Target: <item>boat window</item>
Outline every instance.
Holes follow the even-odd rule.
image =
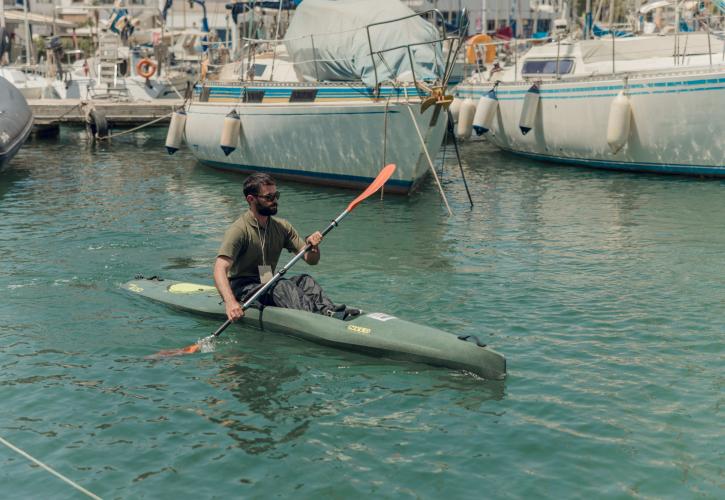
[[[254,64],[253,67],[254,76],[257,77],[261,77],[264,73],[267,66],[266,64]]]
[[[528,60],[524,62],[522,72],[523,75],[529,75],[540,74],[545,75],[566,74],[570,73],[573,69],[574,65],[574,59],[558,59],[558,72],[557,69],[557,59],[547,59],[545,60]]]
[[[259,103],[263,102],[265,91],[263,90],[253,90],[245,89],[243,101],[249,103]]]
[[[317,91],[319,89],[300,89],[292,91],[289,102],[314,102],[316,97]]]

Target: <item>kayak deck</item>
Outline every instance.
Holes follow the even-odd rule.
[[[474,336],[457,336],[428,326],[416,324],[384,313],[365,313],[343,320],[299,310],[267,306],[261,309],[249,308],[238,324],[278,332],[324,345],[374,356],[418,362],[472,372],[487,379],[499,380],[506,377],[506,361],[503,355],[480,344]],[[151,278],[147,279],[136,279],[123,284],[122,288],[151,300],[182,311],[226,319],[225,308],[214,286]]]

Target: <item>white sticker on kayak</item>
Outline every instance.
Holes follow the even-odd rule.
[[[380,321],[384,322],[389,320],[396,319],[395,317],[384,313],[369,313],[371,314],[367,314],[367,317]]]

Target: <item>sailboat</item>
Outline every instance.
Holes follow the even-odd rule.
[[[447,106],[451,100],[444,92],[455,55],[444,61],[441,48],[447,43],[459,43],[398,1],[393,4],[385,0],[359,0],[347,2],[324,0],[304,0],[296,10],[283,40],[244,39],[246,53],[241,61],[224,69],[222,74],[196,85],[193,99],[184,111],[185,127],[177,128],[172,120],[170,135],[184,133],[186,142],[194,156],[204,164],[232,171],[265,171],[282,178],[347,187],[359,187],[369,184],[384,163],[396,163],[398,168],[385,190],[406,193],[414,189],[430,170],[430,160],[439,150],[447,124]]]
[[[533,47],[514,65],[502,71],[490,74],[487,81],[468,81],[457,87],[457,96],[477,108],[477,116],[461,128],[473,127],[473,133],[482,136],[503,150],[533,159],[569,165],[631,171],[704,176],[725,176],[725,116],[720,110],[725,109],[725,40],[721,34],[711,33],[706,24],[700,32],[682,32],[677,14],[677,24],[665,34],[618,37],[613,29],[605,37],[583,40],[559,37],[551,43]],[[677,9],[683,4],[668,3]]]

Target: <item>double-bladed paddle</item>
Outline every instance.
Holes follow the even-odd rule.
[[[380,189],[392,175],[396,168],[395,164],[389,164],[382,169],[372,183],[356,198],[348,205],[346,209],[323,230],[321,234],[324,236],[337,226],[341,220],[351,212],[357,205]],[[242,304],[242,310],[246,310],[275,283],[313,247],[309,243],[297,254],[264,285]],[[232,322],[229,318],[219,328],[208,337],[182,349],[168,350],[157,353],[157,356],[166,356],[195,353],[199,351],[206,340],[210,340],[219,336]]]

